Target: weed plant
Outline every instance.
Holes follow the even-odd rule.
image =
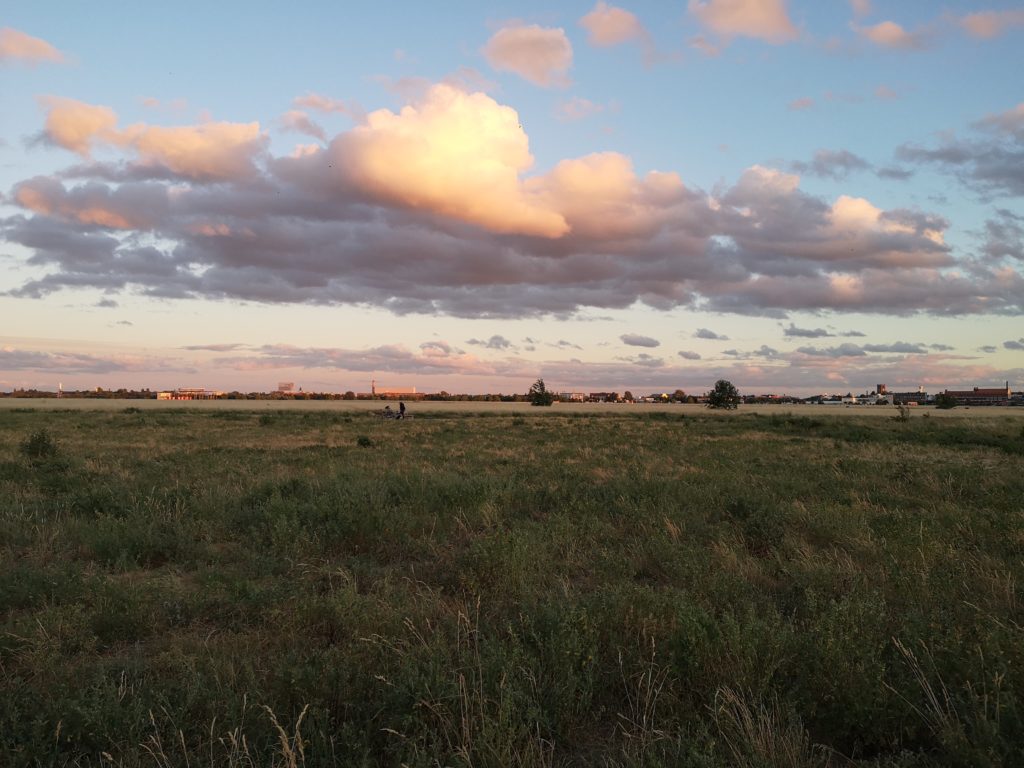
[[[404,422],[306,412],[47,412],[5,411],[0,429],[0,763],[7,766],[735,766],[1024,766],[1024,610],[1017,590],[1024,564],[1024,433],[1020,421],[763,417],[523,416],[475,418],[437,414]]]

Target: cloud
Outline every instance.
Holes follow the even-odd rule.
[[[620,336],[620,340],[625,344],[631,346],[654,348],[660,346],[660,342],[654,338],[632,333],[628,333]]]
[[[791,322],[790,325],[783,330],[783,335],[787,337],[796,337],[811,338],[830,337],[835,335],[823,328],[807,329],[797,327]]]
[[[592,10],[578,21],[588,31],[588,41],[593,45],[601,47],[617,46],[628,42],[641,41],[649,38],[649,34],[636,16],[632,13],[599,0]]]
[[[785,0],[689,0],[688,11],[707,27],[720,36],[727,39],[738,36],[743,36],[758,39],[773,44],[785,43],[796,39],[799,33],[787,15]]]
[[[31,65],[47,62],[54,63],[62,63],[66,61],[66,57],[56,47],[44,40],[29,35],[14,28],[6,27],[0,29],[0,64],[11,62],[19,62]]]
[[[701,356],[698,352],[682,350],[677,353],[681,358],[692,361],[701,359]]]
[[[929,42],[927,34],[921,31],[909,32],[896,22],[890,21],[884,21],[872,26],[864,27],[852,25],[854,30],[863,38],[880,47],[897,50],[923,50]]]
[[[37,298],[69,287],[160,297],[379,307],[393,313],[477,317],[578,316],[590,309],[683,308],[781,318],[791,311],[880,312],[890,314],[1020,313],[1024,288],[1020,270],[985,254],[972,259],[944,242],[949,221],[920,209],[882,207],[846,194],[828,200],[801,190],[799,175],[757,165],[710,193],[689,186],[673,171],[636,172],[628,156],[610,151],[565,159],[537,171],[516,111],[485,94],[438,83],[398,111],[380,110],[326,142],[286,156],[273,156],[265,137],[251,156],[229,141],[209,150],[210,167],[227,168],[241,157],[245,172],[200,175],[192,156],[158,163],[141,154],[141,138],[118,125],[112,113],[87,130],[69,134],[66,143],[121,153],[126,159],[92,161],[17,183],[4,200],[21,210],[0,220],[0,238],[28,250],[16,258],[30,276],[11,290],[14,295]]]
[[[1003,348],[1010,350],[1024,350],[1024,338],[1021,338],[1017,340],[1008,340],[1003,342]]]
[[[896,158],[904,162],[924,165],[930,164],[954,174],[965,184],[987,195],[1024,196],[1024,103],[1002,113],[986,116],[971,126],[983,135],[970,139],[947,137],[936,148],[905,144],[896,149]]]
[[[693,337],[696,338],[712,340],[720,340],[722,341],[729,340],[729,337],[724,335],[719,334],[711,330],[705,328],[701,328],[694,332]]]
[[[861,345],[850,343],[846,343],[833,347],[828,348],[800,347],[795,351],[809,356],[830,357],[859,357],[871,353],[881,353],[919,355],[928,354],[928,349],[925,344],[901,342],[886,344],[865,344]]]
[[[567,100],[559,102],[556,108],[556,116],[559,120],[564,122],[581,120],[602,112],[605,110],[605,106],[581,97],[573,97]]]
[[[86,157],[90,155],[96,142],[111,142],[116,135],[115,129],[117,122],[116,113],[108,107],[88,104],[76,100],[50,96],[40,97],[40,102],[48,111],[43,131],[45,139],[50,143]]]
[[[631,357],[618,357],[616,360],[647,368],[662,368],[665,364],[665,360],[651,355],[647,353],[639,353]]]
[[[815,104],[815,99],[812,97],[801,97],[792,101],[787,104],[787,108],[791,111],[800,111],[812,108]]]
[[[928,345],[928,348],[937,351],[951,351],[956,348],[953,346],[940,343],[933,343]]]
[[[1007,10],[1003,11],[985,11],[968,14],[959,19],[958,23],[968,35],[976,39],[991,39],[999,36],[1012,28],[1024,26],[1024,10]]]
[[[541,87],[567,87],[570,83],[567,73],[572,64],[573,54],[571,43],[562,28],[543,28],[537,25],[515,25],[505,27],[497,31],[483,48],[483,53],[492,67],[497,70],[512,72]]]
[[[728,356],[740,359],[749,359],[758,357],[762,357],[768,359],[773,359],[779,357],[781,353],[777,350],[763,344],[759,349],[751,351],[742,352],[735,349],[724,350],[722,354]]]
[[[326,136],[324,129],[309,118],[308,114],[300,110],[290,110],[284,113],[280,119],[281,126],[285,130],[292,131],[312,136],[321,140],[325,140]]]
[[[195,368],[177,361],[151,356],[124,354],[104,356],[85,353],[60,351],[50,352],[3,347],[0,351],[0,370],[11,371],[41,371],[63,374],[105,374],[118,372],[149,371],[157,371],[195,373]]]
[[[850,0],[851,9],[855,17],[860,18],[870,14],[872,11],[872,5],[871,0]]]
[[[979,351],[986,353],[993,353],[997,351],[997,347],[992,345],[986,345],[978,348],[978,352]]]
[[[365,123],[333,139],[327,154],[352,184],[382,202],[398,203],[413,209],[427,209],[477,224],[493,231],[559,237],[570,229],[563,216],[545,206],[539,195],[521,183],[519,176],[534,163],[516,112],[481,93],[470,94],[442,84],[431,89],[422,103],[405,107],[397,114],[385,109],[369,113]],[[315,159],[309,162],[322,166],[322,161]]]
[[[215,181],[256,175],[255,157],[263,151],[266,141],[257,123],[239,123],[211,122],[193,126],[163,127],[137,123],[118,130],[116,113],[110,108],[57,97],[43,97],[40,101],[48,110],[44,128],[45,141],[89,158],[97,145],[133,151],[137,158],[133,166],[136,171],[166,173],[197,181]]]
[[[208,344],[186,345],[179,348],[191,351],[202,351],[225,352],[248,348],[248,345],[240,343],[225,343],[221,344]]]
[[[640,44],[647,64],[653,63],[657,56],[652,36],[633,13],[599,0],[592,10],[580,19],[580,24],[588,31],[588,42],[592,45],[600,47],[611,47],[633,42]]]
[[[466,344],[483,346],[489,349],[502,350],[508,349],[512,347],[512,342],[500,335],[493,335],[487,340],[469,339]]]
[[[883,101],[892,101],[899,98],[899,93],[895,90],[884,84],[877,86],[873,93],[876,99]]]
[[[994,259],[1013,258],[1024,262],[1024,217],[1005,209],[1000,208],[995,210],[995,216],[987,220],[985,224],[985,237],[982,249],[985,254]]]
[[[365,111],[357,102],[349,102],[324,96],[316,93],[310,92],[294,99],[292,104],[296,107],[330,114],[331,113],[343,114],[359,122],[365,118]]]
[[[852,172],[870,169],[871,165],[862,158],[846,150],[827,150],[823,149],[815,152],[813,159],[809,162],[792,162],[792,168],[799,173],[804,173],[821,178],[829,178],[835,180],[843,180]]]
[[[1024,141],[1024,101],[1015,107],[1000,113],[989,115],[974,123],[974,127],[987,130],[1010,137],[1014,138],[1018,141]]]

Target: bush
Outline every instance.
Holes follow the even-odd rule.
[[[373,443],[370,437],[363,435],[358,436],[356,441],[358,446],[363,447],[372,447]]]
[[[934,399],[935,405],[938,409],[950,409],[955,408],[958,404],[956,397],[944,392],[936,395]]]
[[[33,461],[37,461],[49,459],[55,457],[58,452],[58,446],[56,442],[46,429],[39,429],[21,442],[20,447],[21,452],[28,458]]]

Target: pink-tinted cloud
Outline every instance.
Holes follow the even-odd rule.
[[[264,149],[266,142],[258,123],[209,122],[191,126],[162,127],[140,123],[117,129],[117,114],[109,107],[93,105],[70,99],[44,96],[41,101],[48,109],[43,136],[51,143],[89,158],[97,146],[129,151],[135,155],[137,170],[149,169],[198,181],[210,181],[254,176],[256,172],[254,160]]]
[[[640,44],[644,50],[645,57],[650,63],[655,57],[653,39],[636,15],[628,11],[599,0],[593,9],[579,20],[580,25],[587,30],[589,44],[601,47],[610,47],[632,42]]]
[[[290,110],[284,113],[280,119],[281,126],[285,130],[292,131],[315,137],[321,140],[326,140],[326,135],[324,129],[309,118],[308,114],[300,110]]]
[[[787,108],[791,111],[800,111],[812,108],[816,103],[814,97],[802,97],[792,101],[787,104]]]
[[[365,117],[365,111],[362,106],[355,102],[339,100],[312,92],[293,99],[293,105],[300,108],[326,113],[333,113],[345,115],[360,123]]]
[[[483,48],[483,53],[492,67],[498,70],[512,72],[541,87],[565,87],[569,85],[568,73],[573,61],[572,45],[562,28],[544,28],[537,25],[515,25],[505,27],[497,31]]]
[[[871,0],[850,0],[851,10],[856,18],[861,18],[868,15],[872,12],[872,5]]]
[[[976,39],[991,39],[997,37],[1014,28],[1024,27],[1024,10],[1007,10],[1003,11],[985,11],[968,14],[960,18],[958,22],[968,35]]]
[[[86,157],[90,155],[96,143],[108,143],[116,139],[117,114],[109,107],[88,104],[72,99],[50,96],[40,98],[40,103],[48,109],[44,130],[44,137],[51,143]]]
[[[256,173],[254,159],[264,148],[266,141],[257,122],[247,123],[210,122],[192,126],[163,127],[138,124],[126,127],[115,139],[116,144],[129,147],[135,151],[141,164],[165,168],[173,174],[199,181],[211,181],[252,176]]]
[[[369,113],[366,123],[335,139],[328,152],[346,178],[373,197],[417,209],[425,209],[480,225],[495,232],[517,232],[556,238],[569,230],[563,216],[545,207],[531,187],[519,178],[534,162],[516,111],[481,93],[469,94],[444,84],[433,87],[423,102],[395,113],[385,109]]]
[[[58,63],[63,63],[67,59],[56,47],[44,40],[29,35],[16,29],[5,27],[0,29],[0,64],[8,62],[19,62],[32,65],[45,62]]]
[[[689,0],[688,11],[713,32],[726,39],[741,36],[759,39],[772,44],[780,44],[795,40],[799,34],[798,30],[789,18],[785,0]]]
[[[884,21],[870,27],[860,27],[854,26],[855,31],[863,38],[880,47],[899,50],[921,50],[927,46],[928,38],[922,31],[910,32],[894,21]]]
[[[605,111],[605,105],[597,103],[585,98],[577,97],[573,97],[561,102],[557,105],[555,114],[558,119],[565,122],[582,120]]]
[[[159,174],[140,155],[142,135],[107,125],[105,147],[140,156],[126,167],[92,163],[17,184],[6,199],[24,210],[0,223],[6,241],[30,250],[33,277],[14,292],[32,298],[70,287],[93,287],[107,292],[136,291],[169,298],[195,296],[279,303],[368,304],[399,313],[441,313],[470,317],[566,316],[589,308],[688,307],[778,317],[792,310],[961,313],[1013,313],[1023,311],[1024,278],[1000,256],[976,261],[958,255],[945,241],[946,219],[917,209],[884,208],[853,194],[824,200],[801,189],[798,175],[756,165],[712,195],[690,187],[673,171],[636,172],[628,156],[610,151],[564,159],[545,172],[533,172],[528,140],[515,111],[483,94],[435,84],[421,99],[396,112],[381,109],[318,149],[278,158],[264,152],[251,158],[254,173],[220,176],[216,185],[167,167]],[[805,171],[839,177],[867,162],[839,150],[817,155]],[[1013,219],[1000,228],[1001,254],[1013,245]]]

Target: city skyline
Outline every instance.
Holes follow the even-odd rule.
[[[894,390],[1024,386],[1024,93],[1012,72],[1024,71],[1024,14],[1015,3],[693,1],[674,3],[463,4],[444,13],[420,5],[342,10],[329,4],[251,12],[241,4],[85,8],[44,2],[11,6],[0,31],[0,258],[5,267],[0,283],[0,389],[189,387],[260,392],[275,381],[295,381],[312,391],[363,391],[370,378],[429,391],[523,393],[537,377],[565,389],[697,392],[725,377],[745,392],[858,392],[884,381]]]

